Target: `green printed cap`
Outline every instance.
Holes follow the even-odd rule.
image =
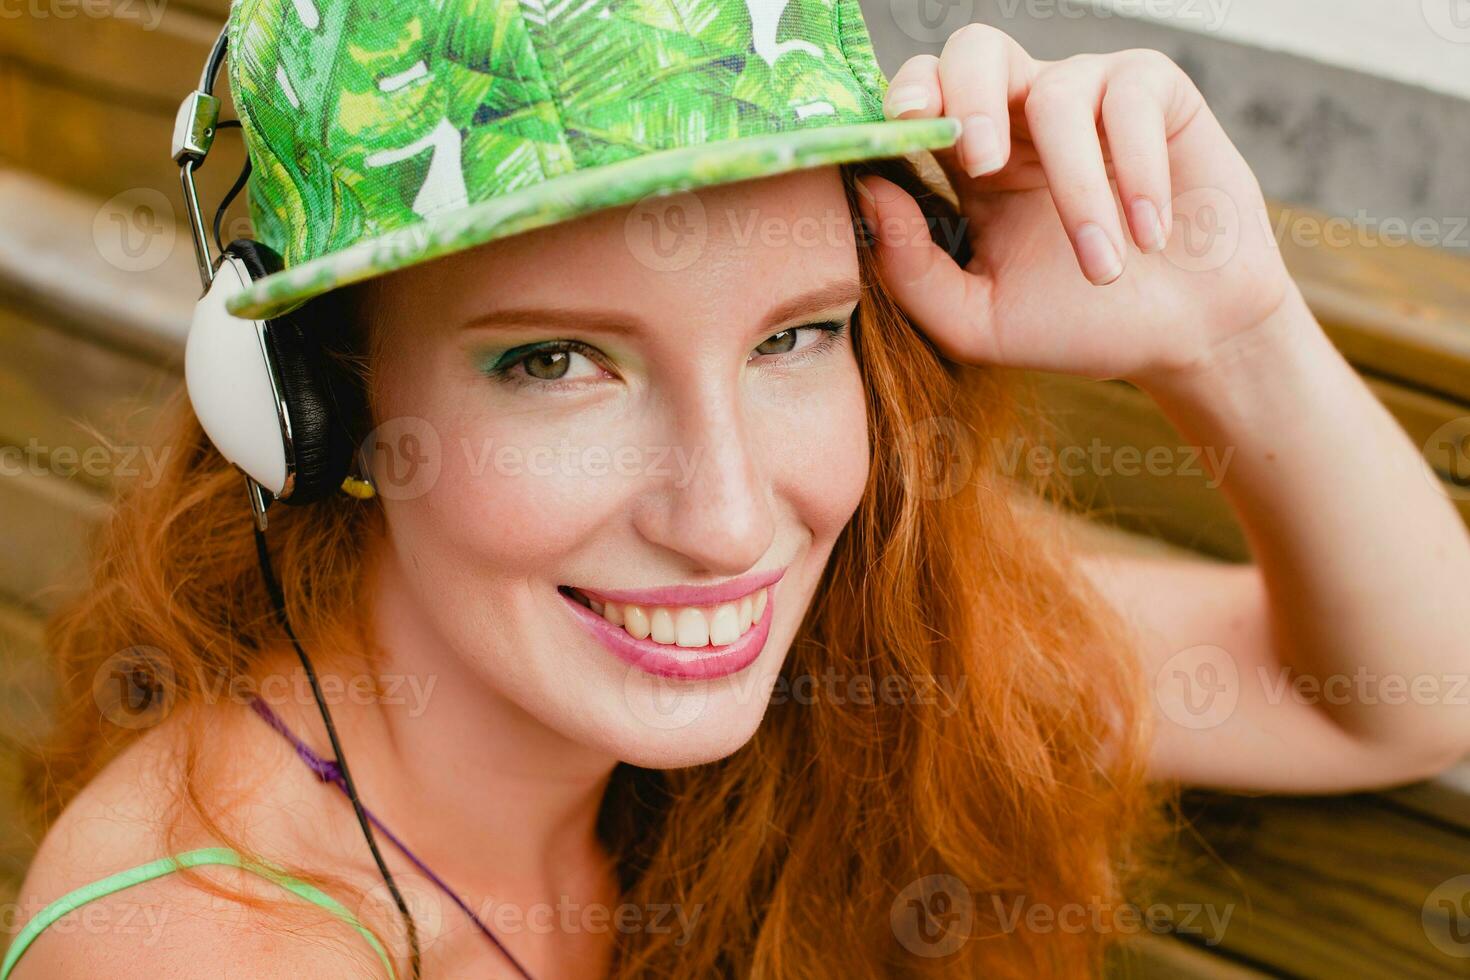
[[[254,318],[277,315],[331,289],[506,236],[644,198],[816,166],[936,149],[954,144],[959,124],[952,119],[886,120],[881,107],[886,85],[856,0],[233,0],[228,29],[230,83],[253,166],[248,197],[256,236],[283,256],[287,267],[229,299],[229,312]]]

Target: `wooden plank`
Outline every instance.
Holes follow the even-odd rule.
[[[0,303],[0,438],[0,446],[17,447],[28,459],[45,461],[53,472],[69,473],[100,486],[108,483],[114,475],[144,477],[162,462],[157,448],[145,442],[160,405],[181,380],[172,369],[53,328],[12,306]]]
[[[0,58],[0,140],[0,158],[8,166],[44,175],[49,181],[83,191],[95,198],[93,216],[99,204],[121,195],[144,201],[151,213],[141,220],[181,225],[186,219],[179,183],[179,171],[170,158],[174,113],[186,90],[169,106],[122,101],[103,91],[75,87],[68,78],[35,71],[27,62]],[[218,141],[198,179],[201,199],[211,220],[215,206],[237,177],[244,160],[243,144],[236,133],[226,132]],[[243,202],[237,201],[228,228],[235,234],[243,233]],[[182,251],[193,248],[181,233],[177,245]]]
[[[0,470],[0,539],[6,546],[0,549],[0,596],[37,611],[48,611],[82,583],[91,537],[107,511],[105,498],[78,481],[57,476],[31,464],[15,465],[9,459]]]
[[[1181,835],[1174,877],[1159,889],[1156,899],[1167,904],[1202,903],[1231,912],[1221,949],[1242,959],[1292,976],[1380,976],[1423,978],[1465,975],[1466,959],[1451,954],[1449,924],[1433,897],[1445,882],[1470,868],[1470,836],[1388,808],[1371,796],[1250,798],[1191,792],[1183,804],[1198,834]]]
[[[0,58],[25,64],[27,73],[48,76],[69,87],[110,95],[113,102],[125,101],[155,113],[172,113],[186,94],[197,86],[202,66],[223,22],[221,17],[206,15],[169,3],[146,3],[139,0],[89,1],[88,11],[74,16],[22,17],[0,18]]]
[[[162,363],[180,363],[184,338],[200,288],[191,245],[172,222],[149,225],[162,237],[144,248],[133,224],[147,216],[114,210],[100,211],[97,200],[22,171],[0,169],[0,266],[0,298],[46,323]],[[131,237],[127,248],[120,236],[126,229]]]
[[[1268,209],[1284,260],[1324,328],[1347,357],[1358,366],[1470,404],[1470,259],[1439,249],[1388,238],[1309,209],[1272,203]]]
[[[1054,374],[1037,374],[1033,376],[1059,433],[1053,459],[1060,464],[1064,447],[1073,447],[1070,483],[1081,504],[1097,519],[1160,538],[1182,547],[1231,560],[1247,560],[1249,554],[1245,539],[1224,497],[1200,460],[1192,460],[1184,439],[1146,394],[1119,382],[1096,382]],[[1447,478],[1455,449],[1447,443],[1428,438],[1443,425],[1460,420],[1470,426],[1470,410],[1445,398],[1412,390],[1384,379],[1369,379],[1370,387],[1421,446],[1430,462]],[[1445,484],[1444,489],[1470,524],[1470,494]],[[1166,465],[1150,469],[1146,461],[1153,450]],[[1125,447],[1135,455],[1122,456]]]
[[[1212,951],[1195,946],[1170,936],[1142,933],[1118,947],[1110,954],[1104,975],[1111,980],[1256,980],[1270,975],[1245,965],[1234,962]]]
[[[9,603],[0,602],[0,733],[4,733],[0,745],[0,890],[7,882],[18,885],[36,845],[20,799],[18,757],[15,742],[27,742],[41,735],[50,722],[52,679],[50,668],[42,648],[41,621],[31,612]]]

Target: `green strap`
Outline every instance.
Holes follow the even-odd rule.
[[[31,919],[13,941],[0,968],[0,980],[7,980],[16,963],[27,948],[45,928],[63,916],[88,902],[139,883],[163,876],[184,867],[205,864],[221,864],[235,866],[262,876],[303,898],[326,909],[343,922],[353,926],[374,948],[390,978],[397,978],[392,963],[378,939],[342,904],[316,887],[286,874],[275,866],[245,860],[233,849],[222,847],[206,847],[163,858],[116,873],[73,890],[50,903]]]

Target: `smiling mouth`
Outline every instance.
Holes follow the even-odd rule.
[[[571,586],[558,585],[558,591],[634,638],[678,648],[718,647],[736,642],[760,622],[769,598],[769,586],[759,588],[739,598],[710,605],[661,605],[630,603],[599,599]]]

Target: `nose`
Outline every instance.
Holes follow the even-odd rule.
[[[765,475],[759,447],[753,446],[739,400],[738,386],[717,398],[707,389],[672,412],[674,420],[666,430],[673,433],[664,472],[654,475],[635,512],[635,525],[647,540],[682,555],[699,570],[728,577],[752,569],[768,551],[776,531],[770,482]]]

